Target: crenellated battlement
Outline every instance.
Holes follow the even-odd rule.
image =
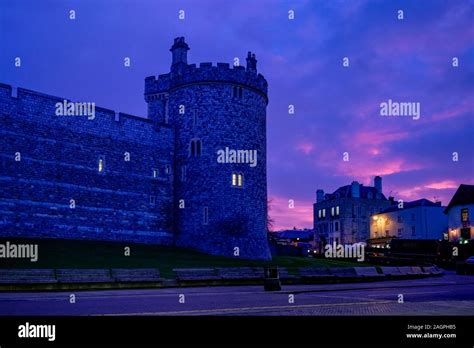
[[[165,93],[172,89],[185,85],[197,83],[216,82],[222,82],[241,85],[252,88],[267,96],[267,89],[268,85],[266,79],[260,74],[251,71],[247,71],[245,67],[241,66],[231,66],[227,63],[218,63],[214,65],[208,62],[200,63],[199,68],[195,64],[185,65],[179,74],[174,73],[162,74],[157,77],[153,76],[145,78],[145,95],[160,93]]]
[[[46,109],[50,111],[51,116],[54,117],[54,106],[58,103],[65,101],[70,102],[76,102],[68,98],[64,98],[22,88],[15,88],[7,84],[0,83],[0,113],[9,114],[13,114],[20,109],[25,109],[32,113],[27,115],[30,117],[34,117],[35,113],[42,112]],[[106,116],[118,124],[122,118],[127,118],[146,123],[152,123],[152,121],[146,118],[116,111],[95,105],[95,112],[101,116]]]
[[[189,48],[182,37],[175,39],[174,44],[171,50],[173,54],[173,60],[170,73],[164,74],[157,76],[150,76],[145,79],[145,98],[153,94],[166,93],[181,86],[193,84],[218,82],[241,85],[253,89],[262,94],[267,100],[267,91],[268,85],[263,75],[257,73],[256,65],[257,61],[255,55],[248,51],[247,62],[247,67],[241,66],[232,66],[227,63],[218,63],[215,65],[209,62],[200,63],[198,67],[196,64],[187,64],[187,52]]]

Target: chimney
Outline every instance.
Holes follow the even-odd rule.
[[[324,191],[322,189],[318,189],[316,192],[316,203],[320,203],[320,202],[324,201]]]
[[[353,181],[351,185],[351,197],[354,198],[359,198],[360,196],[360,185],[357,181]]]
[[[377,192],[377,193],[382,194],[382,178],[380,176],[376,176],[374,179],[374,187],[376,188]]]

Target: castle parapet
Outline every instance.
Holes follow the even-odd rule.
[[[200,83],[225,82],[242,85],[257,91],[267,98],[267,91],[268,85],[263,75],[259,74],[252,70],[246,70],[244,66],[236,66],[230,67],[229,63],[218,63],[215,67],[210,62],[201,63],[198,68],[196,64],[186,65],[182,70],[180,74],[176,74],[172,73],[168,74],[160,75],[156,78],[155,76],[150,76],[145,79],[145,95],[160,93],[165,93],[172,89],[185,85]]]

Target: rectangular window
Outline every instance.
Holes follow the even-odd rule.
[[[322,210],[323,218],[327,217],[326,216],[326,209],[324,209]]]
[[[466,223],[469,221],[469,212],[468,208],[462,208],[461,211],[461,222]]]
[[[339,216],[340,212],[339,206],[336,206],[336,215]]]
[[[167,164],[165,166],[165,173],[167,174],[171,174],[171,165]]]
[[[203,224],[206,225],[207,225],[209,221],[208,218],[208,207],[204,207],[203,210]]]
[[[153,178],[156,178],[154,179],[158,178],[158,173],[159,175],[158,169],[154,168],[152,171]]]
[[[237,175],[238,174],[234,173],[232,175],[232,186],[237,186]]]
[[[335,214],[335,208],[333,207],[331,207],[331,216],[334,216]]]
[[[104,173],[105,169],[105,161],[104,156],[99,156],[98,163],[98,172],[100,173]]]
[[[186,181],[186,166],[183,166],[181,169],[181,181],[184,182]]]
[[[322,212],[320,208],[318,211],[318,217],[320,220],[322,216]]]
[[[415,226],[412,226],[412,236],[415,236],[416,234],[416,230]]]
[[[152,195],[150,195],[149,198],[149,202],[150,206],[154,207],[156,202],[156,196]]]
[[[335,221],[334,228],[335,232],[339,232],[339,222],[337,221]]]

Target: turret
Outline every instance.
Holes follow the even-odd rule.
[[[257,62],[255,55],[256,54],[252,54],[249,50],[246,60],[247,64],[246,71],[249,72],[256,73],[257,71],[257,66],[256,68]]]
[[[172,62],[171,69],[172,71],[176,69],[178,67],[183,65],[187,65],[187,52],[189,49],[189,47],[185,41],[184,37],[179,37],[174,39],[174,43],[170,50],[172,53]]]

